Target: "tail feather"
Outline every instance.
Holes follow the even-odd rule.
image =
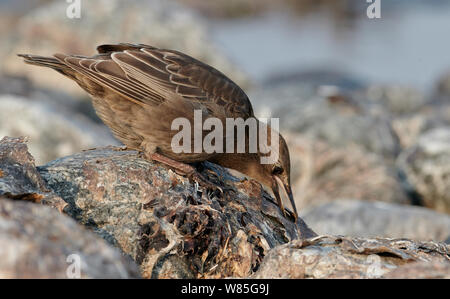
[[[29,54],[16,54],[20,57],[24,58],[24,62],[28,64],[51,68],[64,75],[72,79],[76,79],[74,77],[74,71],[68,66],[56,58],[54,57],[48,57]]]
[[[48,67],[56,69],[61,69],[68,68],[65,64],[53,57],[47,57],[35,55],[27,54],[16,54],[20,57],[24,58],[24,61],[29,64],[41,66]]]

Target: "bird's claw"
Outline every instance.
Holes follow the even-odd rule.
[[[200,185],[206,189],[217,190],[220,192],[220,195],[223,195],[223,189],[219,186],[213,183],[212,183],[203,176],[203,175],[196,171],[193,172],[188,175],[188,176],[191,180],[195,182],[196,191],[200,191],[199,187]]]

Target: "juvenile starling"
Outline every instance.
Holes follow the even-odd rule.
[[[251,133],[245,135],[245,153],[234,153],[198,151],[175,153],[172,148],[172,140],[176,132],[171,128],[173,119],[184,118],[194,123],[194,111],[200,111],[203,119],[213,117],[221,120],[225,123],[226,118],[241,118],[245,120],[254,117],[252,106],[247,96],[241,88],[223,74],[214,68],[178,51],[157,48],[141,44],[117,44],[97,46],[98,54],[91,57],[74,55],[56,54],[52,58],[25,54],[19,54],[27,63],[51,68],[75,81],[78,85],[90,94],[97,114],[119,140],[128,148],[143,152],[146,158],[166,164],[180,173],[201,181],[206,181],[191,164],[196,162],[209,161],[225,167],[237,170],[271,188],[284,215],[286,215],[279,192],[279,186],[282,185],[292,205],[294,218],[297,222],[297,213],[290,184],[290,160],[287,146],[282,136],[276,133],[279,138],[278,159],[274,163],[262,164],[260,157],[267,155],[259,150],[253,153],[249,151],[248,139]]]

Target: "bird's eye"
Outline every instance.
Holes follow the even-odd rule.
[[[274,175],[277,175],[282,174],[284,170],[283,169],[283,168],[279,166],[275,166],[272,171],[273,176]]]

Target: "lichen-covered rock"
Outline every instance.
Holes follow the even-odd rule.
[[[123,1],[117,0],[100,0],[96,1],[81,1],[81,18],[67,18],[66,11],[71,4],[64,1],[53,1],[34,10],[22,17],[6,37],[10,42],[5,44],[0,49],[3,58],[0,64],[0,69],[7,73],[18,74],[25,74],[40,86],[52,88],[56,86],[77,95],[85,95],[84,91],[75,84],[52,70],[35,67],[24,64],[15,54],[19,53],[30,53],[40,55],[51,55],[55,53],[61,53],[91,55],[95,54],[95,46],[104,43],[130,42],[148,44],[163,48],[175,49],[184,52],[217,68],[244,87],[249,82],[245,75],[234,66],[212,43],[207,30],[207,26],[195,12],[187,7],[172,1],[158,0],[148,0],[144,1],[136,0]]]
[[[274,200],[262,189],[260,184],[253,180],[238,180],[221,167],[205,162],[202,174],[220,186],[223,191],[206,189],[173,172],[161,164],[144,160],[135,151],[122,151],[116,148],[105,148],[83,152],[53,161],[39,168],[40,173],[50,188],[68,203],[65,211],[83,224],[91,228],[104,238],[130,256],[140,265],[143,277],[152,278],[200,278],[245,277],[257,269],[269,249],[292,240],[310,237],[315,235],[300,218],[296,225],[289,219],[284,218]]]
[[[49,207],[22,201],[7,199],[4,195],[0,195],[0,278],[140,278],[138,266],[128,257],[123,256],[120,251],[111,247],[101,238],[81,226],[68,216],[63,215]]]
[[[124,258],[119,251],[110,247],[105,241],[82,227],[69,217],[61,214],[55,210],[62,212],[67,203],[49,189],[35,167],[34,159],[28,151],[25,138],[17,138],[5,137],[0,142],[0,278],[68,278],[68,271],[70,277],[93,278],[122,278],[139,277],[137,266],[128,258]],[[80,263],[79,272],[74,268],[69,267],[78,259]],[[32,203],[40,203],[51,207],[46,207]]]
[[[395,275],[397,278],[410,277],[410,271],[404,265],[415,265],[415,262],[425,262],[429,265],[438,263],[446,265],[440,271],[440,275],[449,276],[450,252],[450,246],[442,243],[424,242],[416,242],[405,239],[385,239],[379,238],[371,239],[344,237],[320,236],[306,240],[296,240],[272,249],[263,261],[260,268],[252,277],[257,278],[380,278],[386,276],[391,272],[397,270]],[[427,274],[434,277],[433,267],[427,267]],[[416,276],[421,277],[422,273]],[[400,272],[402,268],[405,272]]]
[[[427,262],[420,261],[406,264],[400,266],[394,270],[384,275],[382,278],[391,279],[450,279],[450,263],[437,261]]]
[[[318,237],[300,218],[296,225],[289,219],[284,218],[274,200],[254,180],[239,180],[219,166],[206,162],[202,164],[202,174],[223,190],[207,189],[169,170],[163,165],[145,160],[136,152],[113,147],[91,150],[56,160],[36,169],[22,138],[4,138],[0,144],[0,166],[3,176],[0,181],[0,277],[71,277],[77,274],[72,266],[77,256],[81,264],[80,277],[138,277],[137,268],[127,257],[139,263],[142,276],[148,278],[211,278],[234,277],[273,278],[432,278],[449,277],[450,247],[443,243],[414,241],[406,239],[358,238],[326,235]],[[114,251],[102,240],[67,217],[49,208],[23,201],[28,200],[49,204],[65,212],[121,250],[127,258]],[[66,207],[44,200],[52,196],[67,203]],[[432,234],[428,226],[415,224]]]
[[[304,208],[322,201],[332,201],[341,199],[354,198],[366,201],[378,201],[407,204],[412,202],[402,186],[395,169],[385,163],[383,159],[376,155],[367,151],[356,145],[350,145],[344,148],[338,148],[320,140],[316,140],[292,133],[284,135],[289,146],[292,168],[291,179],[297,207]]]
[[[43,164],[56,158],[78,152],[84,149],[98,146],[115,145],[119,144],[104,125],[96,123],[87,117],[83,113],[77,112],[75,108],[52,103],[50,99],[41,100],[39,97],[34,98],[24,98],[19,96],[7,95],[0,95],[0,138],[4,136],[28,136],[30,141],[28,145],[31,153],[35,157],[37,164]],[[68,105],[68,100],[64,100]]]
[[[48,188],[36,169],[34,159],[28,151],[25,138],[17,138],[5,137],[0,142],[0,197],[5,198],[25,200],[37,203],[41,203],[49,205],[62,211],[67,204]]]
[[[446,214],[442,214],[426,208],[413,206],[408,206],[390,203],[380,202],[370,202],[358,200],[340,200],[316,205],[307,208],[300,211],[302,218],[319,234],[343,235],[357,237],[374,237],[405,238],[424,241],[439,241],[443,242],[450,238],[450,216]]]
[[[440,127],[427,132],[420,137],[416,145],[402,152],[397,161],[397,165],[405,175],[408,182],[421,197],[425,206],[432,208],[438,211],[450,213],[450,127]]]

